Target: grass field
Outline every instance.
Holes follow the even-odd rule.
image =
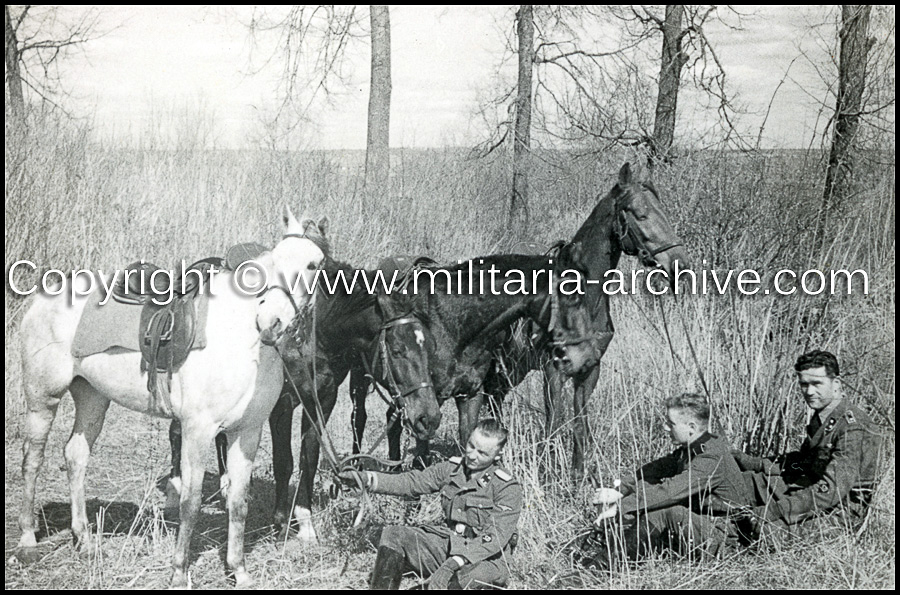
[[[589,459],[605,481],[672,448],[659,424],[661,400],[674,393],[709,389],[717,429],[736,446],[764,455],[798,447],[807,415],[791,369],[796,356],[812,347],[832,350],[841,359],[846,395],[870,411],[884,434],[880,485],[869,521],[859,534],[827,534],[779,551],[740,551],[708,564],[660,558],[611,578],[578,573],[561,551],[585,526],[588,486],[572,486],[569,466],[571,435],[544,435],[540,379],[534,376],[516,390],[504,412],[512,433],[506,461],[527,494],[511,587],[666,588],[892,588],[895,583],[895,300],[894,155],[870,155],[857,168],[857,194],[832,219],[822,249],[813,248],[813,223],[824,177],[824,157],[816,152],[706,153],[687,155],[656,173],[653,179],[695,263],[718,269],[862,269],[868,272],[870,294],[803,296],[616,296],[612,302],[617,334],[602,363],[600,381],[589,407],[595,443]],[[329,218],[335,257],[365,267],[390,253],[428,254],[443,262],[492,253],[520,238],[547,244],[571,236],[609,187],[629,153],[584,157],[542,152],[532,180],[531,229],[514,233],[504,229],[504,206],[512,175],[505,157],[472,162],[459,150],[394,150],[391,197],[367,198],[361,190],[362,153],[203,152],[187,142],[178,150],[108,148],[90,141],[90,131],[55,124],[6,149],[6,265],[25,257],[42,269],[116,268],[141,257],[165,267],[219,253],[238,241],[276,242],[282,204]],[[28,302],[6,287],[5,302],[6,588],[163,588],[168,585],[176,525],[162,519],[159,481],[168,471],[167,423],[112,406],[89,467],[86,490],[97,539],[89,555],[80,555],[71,547],[67,482],[61,450],[72,426],[72,400],[63,400],[39,481],[38,500],[44,557],[30,566],[14,560],[22,482],[20,472],[24,405],[18,349],[18,323]],[[324,491],[315,515],[320,546],[278,545],[269,531],[274,490],[268,431],[256,461],[248,523],[248,569],[263,588],[364,588],[375,554],[369,541],[384,523],[428,521],[439,514],[434,498],[415,503],[377,496],[361,531],[350,528],[359,503],[346,497],[330,503]],[[213,495],[216,483],[210,447],[208,497],[193,545],[192,581],[196,587],[224,587],[225,508]],[[349,452],[349,400],[344,389],[329,428],[341,452]],[[447,406],[438,444],[449,445],[456,431],[452,404]],[[374,398],[370,420],[384,419]],[[635,259],[624,257],[621,268],[637,267]]]

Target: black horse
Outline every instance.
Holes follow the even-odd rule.
[[[548,432],[554,432],[564,417],[556,410],[561,402],[559,397],[567,374],[573,378],[574,388],[573,458],[572,469],[577,479],[584,471],[584,454],[591,435],[586,414],[586,404],[598,381],[600,361],[614,335],[609,296],[602,288],[608,272],[617,268],[622,253],[637,257],[643,266],[651,270],[662,269],[670,286],[674,283],[676,261],[682,269],[688,266],[687,256],[682,243],[666,216],[657,190],[651,183],[638,180],[627,162],[620,170],[616,186],[601,199],[572,240],[582,246],[582,260],[589,278],[601,282],[587,284],[588,317],[573,324],[575,331],[554,344],[540,329],[510,329],[508,339],[498,352],[485,380],[483,392],[499,403],[509,391],[523,381],[531,370],[543,370],[545,377],[545,405],[547,409]],[[583,341],[591,342],[593,349],[582,350],[570,349]],[[470,408],[476,412],[482,403],[476,401]],[[468,420],[469,427],[477,420]]]
[[[530,371],[541,369],[546,373],[545,396],[548,430],[552,431],[563,417],[557,410],[561,401],[559,397],[566,377],[571,375],[574,384],[573,469],[576,478],[583,473],[585,452],[590,433],[586,416],[586,404],[598,381],[599,362],[612,340],[614,329],[610,313],[609,295],[602,291],[607,272],[616,268],[622,253],[638,257],[645,267],[665,270],[671,284],[674,280],[674,265],[687,266],[687,259],[682,243],[667,218],[653,183],[638,181],[627,162],[619,172],[617,184],[599,202],[573,239],[573,243],[581,248],[580,260],[590,280],[599,282],[585,284],[584,308],[572,311],[584,314],[571,319],[568,329],[556,328],[557,337],[546,332],[546,320],[525,320],[504,328],[494,328],[496,348],[486,370],[471,374],[464,386],[446,387],[439,371],[432,366],[432,374],[439,399],[461,395],[456,401],[459,413],[459,439],[463,445],[477,420],[486,393],[498,404],[508,392],[523,381]],[[365,417],[364,408],[365,389],[353,391],[355,417],[354,444],[361,440]],[[391,434],[390,457],[399,457],[399,432]],[[418,445],[420,452],[428,446]],[[351,376],[351,387],[357,382]]]
[[[455,396],[461,420],[477,420],[477,412],[470,409],[489,369],[496,349],[501,345],[511,324],[520,319],[532,320],[552,336],[571,337],[577,329],[569,324],[582,320],[588,314],[584,300],[577,290],[584,292],[585,270],[580,263],[580,244],[562,245],[548,255],[497,255],[474,259],[455,266],[431,268],[421,272],[418,290],[401,294],[393,293],[389,298],[394,313],[407,312],[421,319],[427,331],[426,342],[432,381],[439,401]],[[391,428],[389,457],[396,460],[400,455],[399,442],[400,428]],[[503,281],[491,287],[480,281],[489,279],[491,272]],[[460,440],[467,439],[471,427],[460,423]],[[361,438],[361,427],[356,426],[355,438]],[[428,448],[420,439],[419,453]],[[514,278],[514,291],[505,283]],[[580,347],[593,348],[593,344],[586,341]],[[366,391],[362,390],[355,396],[364,398]],[[364,404],[357,401],[355,408],[362,409]]]
[[[338,388],[352,367],[365,360],[374,362],[369,371],[377,382],[388,389],[393,401],[402,413],[402,422],[420,439],[429,439],[439,426],[441,414],[430,379],[426,352],[417,339],[425,332],[420,321],[411,317],[397,317],[385,312],[381,305],[386,288],[381,284],[367,287],[358,274],[356,284],[350,284],[357,271],[349,265],[331,260],[329,246],[320,225],[319,229],[307,229],[304,234],[317,236],[326,258],[322,268],[335,291],[327,291],[325,283],[318,283],[312,317],[296,318],[277,346],[284,360],[286,375],[284,392],[270,415],[269,422],[273,440],[273,464],[276,487],[275,526],[286,530],[291,508],[289,485],[293,464],[291,441],[293,409],[302,405],[300,479],[293,514],[302,541],[314,541],[316,537],[311,521],[313,485],[323,439],[327,440],[325,427],[337,400]],[[181,471],[177,459],[179,430],[174,423],[170,433],[173,450],[172,483],[176,483]],[[295,330],[314,328],[315,343],[293,341]],[[227,485],[222,445],[224,436],[216,438],[220,472],[223,476],[223,487]],[[330,444],[324,444],[330,465],[338,464]],[[375,271],[358,271],[374,281]],[[334,282],[341,274],[349,283]]]

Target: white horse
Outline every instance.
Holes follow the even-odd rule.
[[[174,556],[172,587],[187,587],[190,542],[200,509],[205,454],[218,431],[227,433],[230,488],[227,495],[229,522],[226,565],[239,588],[253,584],[244,564],[243,539],[249,481],[262,429],[281,391],[283,379],[281,359],[268,340],[287,327],[297,310],[311,305],[313,298],[308,291],[325,255],[303,232],[310,221],[298,222],[288,209],[285,217],[286,233],[279,245],[257,258],[267,290],[258,295],[247,295],[248,274],[235,285],[240,276],[227,272],[212,276],[206,328],[207,347],[191,352],[171,381],[171,409],[183,427],[183,487],[180,499],[180,524]],[[73,432],[64,450],[71,493],[72,529],[76,542],[84,549],[90,536],[84,494],[84,480],[89,454],[102,428],[110,400],[137,411],[151,413],[151,400],[146,373],[140,371],[141,353],[119,349],[79,358],[72,355],[72,343],[88,297],[69,299],[64,292],[57,296],[37,295],[21,322],[24,389],[27,406],[23,463],[24,495],[19,521],[22,532],[19,546],[25,554],[36,546],[34,508],[36,480],[42,464],[48,435],[62,397],[68,389],[76,407]]]

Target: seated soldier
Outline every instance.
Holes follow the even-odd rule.
[[[732,445],[708,431],[710,407],[702,396],[687,393],[665,400],[667,422],[666,427],[674,443],[680,446],[675,451],[642,467],[636,474],[636,479],[622,481],[622,492],[608,488],[598,489],[593,503],[607,506],[595,523],[601,528],[590,536],[578,557],[581,564],[607,570],[615,566],[615,561],[622,553],[630,560],[637,560],[648,555],[670,549],[684,555],[701,554],[715,557],[727,542],[737,542],[737,532],[728,516],[730,508],[749,505],[750,495],[741,472],[732,456]],[[615,517],[620,512],[623,517],[623,543],[619,546],[607,540],[601,521]]]
[[[499,463],[509,433],[496,420],[486,419],[479,422],[473,431],[467,444],[465,458],[456,457],[423,470],[416,470],[396,475],[365,471],[362,478],[369,490],[377,493],[404,496],[441,492],[445,522],[437,526],[388,526],[383,529],[370,584],[371,589],[398,589],[403,572],[412,571],[422,577],[429,577],[429,589],[466,588],[484,586],[505,586],[510,576],[506,556],[510,554],[516,540],[516,527],[522,506],[522,487]],[[355,485],[357,471],[344,471],[339,476],[342,482]]]
[[[881,441],[870,418],[864,411],[844,398],[837,359],[829,352],[817,350],[800,356],[795,365],[801,394],[813,414],[806,429],[806,437],[799,451],[787,454],[774,461],[735,452],[736,460],[751,479],[756,493],[755,508],[749,519],[756,534],[764,530],[776,536],[791,533],[793,528],[810,518],[821,517],[857,525],[863,520],[870,501],[876,473],[876,460]]]

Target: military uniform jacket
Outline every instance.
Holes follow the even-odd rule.
[[[460,555],[473,565],[498,554],[506,548],[515,532],[522,507],[523,493],[521,485],[502,467],[495,464],[482,471],[467,475],[465,467],[460,457],[455,457],[423,470],[415,470],[400,474],[373,473],[372,490],[378,493],[402,496],[430,494],[440,491],[450,545],[449,556]]]
[[[880,445],[880,439],[869,416],[863,410],[843,399],[821,425],[816,420],[807,427],[807,436],[798,452],[790,453],[778,464],[763,458],[739,455],[741,466],[756,473],[756,483],[766,475],[779,475],[793,490],[777,498],[776,511],[789,524],[797,523],[815,514],[835,507],[854,493],[867,501],[867,494],[874,485],[877,457]]]
[[[623,481],[623,491],[625,495],[620,504],[621,513],[626,514],[640,510],[652,511],[676,505],[682,505],[698,513],[713,512],[727,512],[728,505],[722,503],[739,506],[752,503],[751,494],[739,468],[732,455],[732,447],[724,440],[707,432],[700,436],[689,445],[682,446],[670,454],[646,465],[637,472],[636,482]]]

